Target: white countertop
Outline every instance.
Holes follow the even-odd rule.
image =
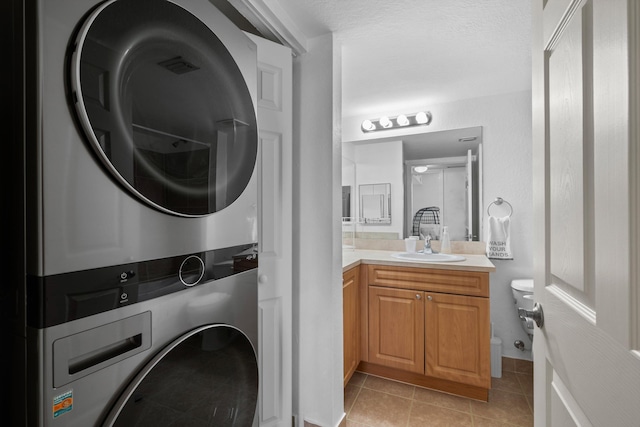
[[[391,257],[391,254],[399,252],[397,251],[369,250],[355,249],[345,249],[342,254],[343,266],[343,272],[361,264],[369,264],[410,267],[455,270],[478,271],[492,272],[495,271],[495,265],[484,255],[458,254],[465,257],[465,261],[449,262],[423,262],[407,261]]]

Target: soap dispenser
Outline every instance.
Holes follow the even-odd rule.
[[[441,239],[441,243],[440,252],[446,254],[450,254],[451,252],[451,248],[450,237],[448,232],[448,228],[447,226],[443,226],[442,234]]]

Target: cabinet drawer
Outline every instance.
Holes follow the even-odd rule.
[[[489,297],[489,273],[463,270],[450,270],[403,267],[382,266],[378,265],[368,265],[368,284],[370,285],[437,292],[472,296]]]

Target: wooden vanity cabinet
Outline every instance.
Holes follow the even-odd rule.
[[[363,277],[369,285],[366,289],[368,303],[362,316],[367,319],[367,331],[363,331],[361,339],[366,342],[367,353],[363,355],[359,370],[373,374],[486,401],[491,384],[490,359],[490,324],[489,273],[485,272],[368,265]]]
[[[356,369],[361,359],[360,354],[360,323],[361,319],[360,308],[360,291],[359,293],[360,280],[359,267],[355,267],[343,273],[343,341],[344,363],[344,387],[346,385]]]
[[[369,286],[369,362],[429,376],[487,388],[490,386],[490,336],[486,327],[489,323],[489,300],[485,298]]]

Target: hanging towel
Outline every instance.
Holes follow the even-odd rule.
[[[486,249],[487,257],[497,259],[510,260],[514,258],[511,250],[510,235],[510,216],[500,217],[489,216],[488,239],[487,237]]]

